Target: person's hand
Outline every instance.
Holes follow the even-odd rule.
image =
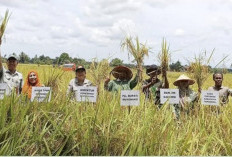
[[[158,78],[154,77],[151,79],[151,84],[154,85],[156,83],[157,79]]]
[[[166,77],[167,75],[166,69],[165,71],[163,68],[163,76]]]
[[[110,82],[110,78],[106,78],[105,83],[106,84],[108,84]]]
[[[180,103],[183,109],[185,109],[186,105],[185,100],[184,98],[180,98]]]

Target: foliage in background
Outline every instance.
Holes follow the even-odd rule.
[[[111,66],[116,66],[123,65],[123,60],[122,60],[118,58],[115,58],[111,60],[110,65]]]

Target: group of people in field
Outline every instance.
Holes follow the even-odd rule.
[[[7,69],[4,68],[0,57],[0,83],[6,83],[12,92],[14,90],[19,94],[26,94],[28,98],[31,98],[32,87],[39,87],[44,86],[40,81],[37,71],[29,71],[27,76],[25,82],[24,82],[22,74],[16,70],[18,63],[17,55],[10,55],[7,59],[6,66],[7,64]],[[180,102],[172,105],[174,114],[176,119],[180,119],[180,112],[183,110],[190,110],[194,107],[194,103],[199,99],[199,94],[191,89],[189,85],[193,85],[195,82],[194,80],[184,75],[180,75],[173,83],[179,90],[179,94]],[[169,88],[169,83],[166,74],[163,77],[163,81],[158,78],[158,76],[161,72],[159,67],[155,65],[150,66],[146,67],[146,73],[149,77],[148,79],[144,80],[142,86],[142,90],[145,95],[146,100],[153,100],[155,105],[159,108],[163,107],[160,101],[160,88]],[[111,92],[120,92],[120,90],[131,90],[135,88],[138,83],[140,70],[138,70],[134,78],[132,71],[128,68],[124,66],[117,66],[109,73],[114,76],[115,80],[110,80],[110,78],[107,78],[104,83],[104,89]],[[75,78],[71,80],[68,86],[67,94],[74,94],[76,91],[78,86],[92,86],[92,83],[86,77],[86,69],[82,66],[77,66],[75,73]],[[207,90],[215,91],[219,91],[220,102],[222,106],[227,103],[229,95],[232,95],[232,91],[227,87],[222,86],[223,78],[223,74],[221,73],[217,72],[213,74],[213,79],[216,84]],[[200,88],[197,92],[201,92]]]
[[[179,90],[179,94],[180,102],[172,105],[174,115],[176,119],[180,119],[180,112],[184,110],[188,112],[194,107],[194,103],[199,99],[199,92],[201,92],[201,89],[198,90],[198,92],[194,92],[190,87],[190,85],[194,85],[195,81],[183,74],[178,77],[173,83]],[[146,67],[146,73],[149,77],[148,79],[144,80],[142,86],[142,90],[145,95],[146,100],[153,100],[154,104],[159,108],[163,107],[160,101],[160,88],[169,88],[169,83],[165,72],[163,77],[164,79],[163,81],[158,78],[158,76],[161,72],[159,67],[155,65],[150,66]],[[124,66],[117,66],[109,73],[114,76],[115,80],[110,80],[110,78],[107,78],[104,83],[104,89],[111,92],[120,92],[120,90],[131,90],[136,87],[137,83],[138,83],[140,70],[138,70],[134,78],[132,71],[128,68]],[[222,86],[223,78],[223,74],[219,72],[213,73],[213,79],[216,84],[207,90],[214,91],[219,91],[220,103],[222,105],[227,104],[229,95],[232,95],[232,91],[227,87]],[[70,81],[68,88],[68,93],[75,92],[75,87],[80,86],[90,86],[93,84],[88,80],[86,78],[86,69],[82,66],[78,66],[76,70],[76,77]]]

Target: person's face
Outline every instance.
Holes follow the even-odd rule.
[[[215,74],[214,79],[215,82],[215,86],[221,86],[222,84],[223,79],[221,74]]]
[[[33,72],[31,72],[29,76],[29,83],[31,84],[35,84],[37,80],[37,77],[35,73]]]
[[[189,85],[188,80],[182,80],[184,81],[180,81],[179,85],[181,89],[185,89],[188,88]]]
[[[157,75],[158,77],[157,72],[155,72],[150,74],[149,73],[150,78],[157,79]]]
[[[86,76],[86,72],[83,70],[78,70],[76,73],[76,77],[78,81],[79,82],[83,82],[85,80]]]
[[[17,60],[13,58],[9,58],[11,59],[7,60],[7,66],[10,71],[15,71],[18,64]]]

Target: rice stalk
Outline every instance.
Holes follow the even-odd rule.
[[[2,21],[0,28],[0,46],[2,43],[2,38],[6,29],[6,27],[10,17],[8,8],[5,13],[5,15]]]
[[[147,56],[148,56],[149,49],[146,45],[146,44],[147,43],[143,44],[139,42],[139,38],[137,36],[135,39],[135,43],[133,42],[133,38],[129,36],[129,38],[127,35],[123,41],[122,40],[121,47],[123,51],[126,48],[128,51],[128,56],[129,58],[131,54],[132,55],[134,59],[133,61],[132,59],[132,62],[136,62],[137,63],[137,67],[139,72],[139,82],[142,82],[143,78],[142,76],[144,61],[144,57]]]
[[[100,91],[100,89],[99,89],[101,85],[101,84],[103,81],[104,80],[108,77],[110,70],[109,61],[108,59],[104,59],[101,61],[99,63],[95,57],[92,62],[90,66],[90,72],[89,72],[91,77],[92,77],[93,84],[97,86],[98,87],[98,91]]]
[[[195,79],[199,90],[201,90],[204,83],[206,81],[210,74],[209,68],[209,64],[212,58],[213,54],[215,50],[216,49],[213,49],[209,57],[207,59],[207,52],[200,53],[198,57],[196,55],[193,62],[190,62],[190,65],[187,71],[190,76],[194,79]],[[214,68],[215,68],[223,62],[228,56],[227,56],[222,59],[222,60],[218,62]]]
[[[162,42],[161,46],[162,44],[162,49],[160,53],[158,55],[158,59],[160,63],[161,72],[163,81],[164,81],[164,79],[167,74],[168,68],[169,68],[169,64],[171,56],[169,49],[169,46],[167,46],[167,42],[164,38]]]

